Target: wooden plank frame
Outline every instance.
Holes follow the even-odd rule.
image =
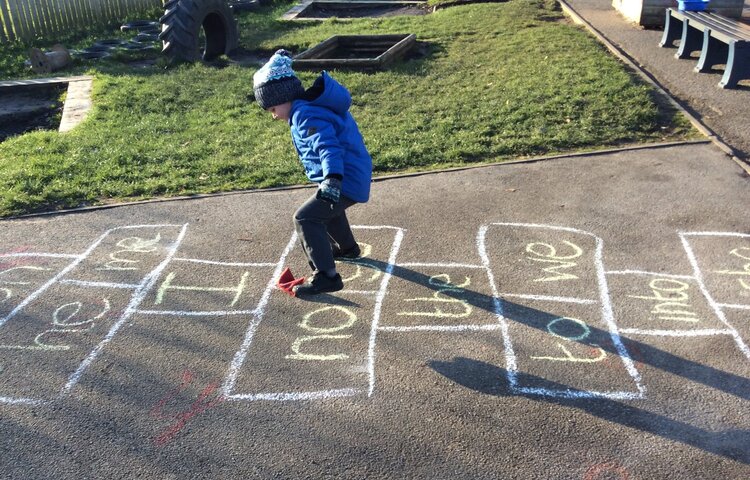
[[[388,34],[386,35],[338,35],[330,37],[318,45],[295,56],[293,65],[297,68],[304,69],[348,68],[355,69],[382,69],[404,55],[416,45],[416,34]],[[343,44],[351,45],[364,54],[374,51],[386,50],[374,57],[354,58],[335,58],[330,55]]]

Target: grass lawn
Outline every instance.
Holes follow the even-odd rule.
[[[276,19],[293,4],[288,1],[239,17],[242,48],[270,53],[281,46],[297,53],[335,34],[416,33],[418,40],[426,43],[427,56],[399,63],[388,71],[373,73],[334,71],[330,73],[352,91],[354,116],[358,120],[378,174],[431,169],[641,142],[673,140],[696,135],[685,119],[667,106],[657,105],[652,89],[630,73],[584,30],[567,22],[553,0],[512,0],[508,2],[450,7],[430,15],[350,20],[331,19],[321,23],[280,22]],[[195,64],[164,69],[162,65],[138,69],[114,62],[78,65],[74,72],[95,74],[94,107],[86,121],[68,134],[38,131],[0,142],[0,217],[121,200],[298,184],[307,182],[292,146],[287,124],[275,122],[252,101],[252,75],[257,66],[244,67],[228,63],[220,67]],[[18,47],[0,46],[0,58],[17,54]],[[0,64],[6,77],[20,77],[16,67]],[[297,72],[305,85],[310,85],[317,73]]]

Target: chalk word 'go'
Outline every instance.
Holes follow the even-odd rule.
[[[587,324],[583,321],[579,319],[567,317],[559,317],[548,322],[546,328],[549,333],[555,337],[562,339],[568,342],[581,342],[590,336],[591,331]],[[607,355],[605,351],[596,344],[587,344],[599,352],[597,358],[583,358],[574,356],[562,342],[556,342],[556,346],[562,350],[565,355],[564,357],[536,356],[531,356],[532,359],[539,360],[560,361],[582,363],[592,363],[599,362],[605,359]],[[581,332],[579,335],[561,333],[556,326],[562,322],[569,322],[580,328]]]

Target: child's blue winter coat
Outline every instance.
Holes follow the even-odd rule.
[[[368,201],[372,172],[372,162],[356,123],[348,109],[351,105],[351,95],[345,87],[323,72],[315,84],[323,83],[322,93],[312,100],[298,99],[293,102],[289,121],[291,128],[292,139],[308,178],[313,182],[321,183],[329,173],[342,175],[342,194],[355,201],[362,203]]]

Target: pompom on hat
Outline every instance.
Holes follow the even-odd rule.
[[[253,87],[256,100],[263,110],[300,98],[305,92],[304,88],[292,69],[292,58],[290,53],[285,50],[281,49],[276,51],[269,61],[258,70],[253,76]]]

